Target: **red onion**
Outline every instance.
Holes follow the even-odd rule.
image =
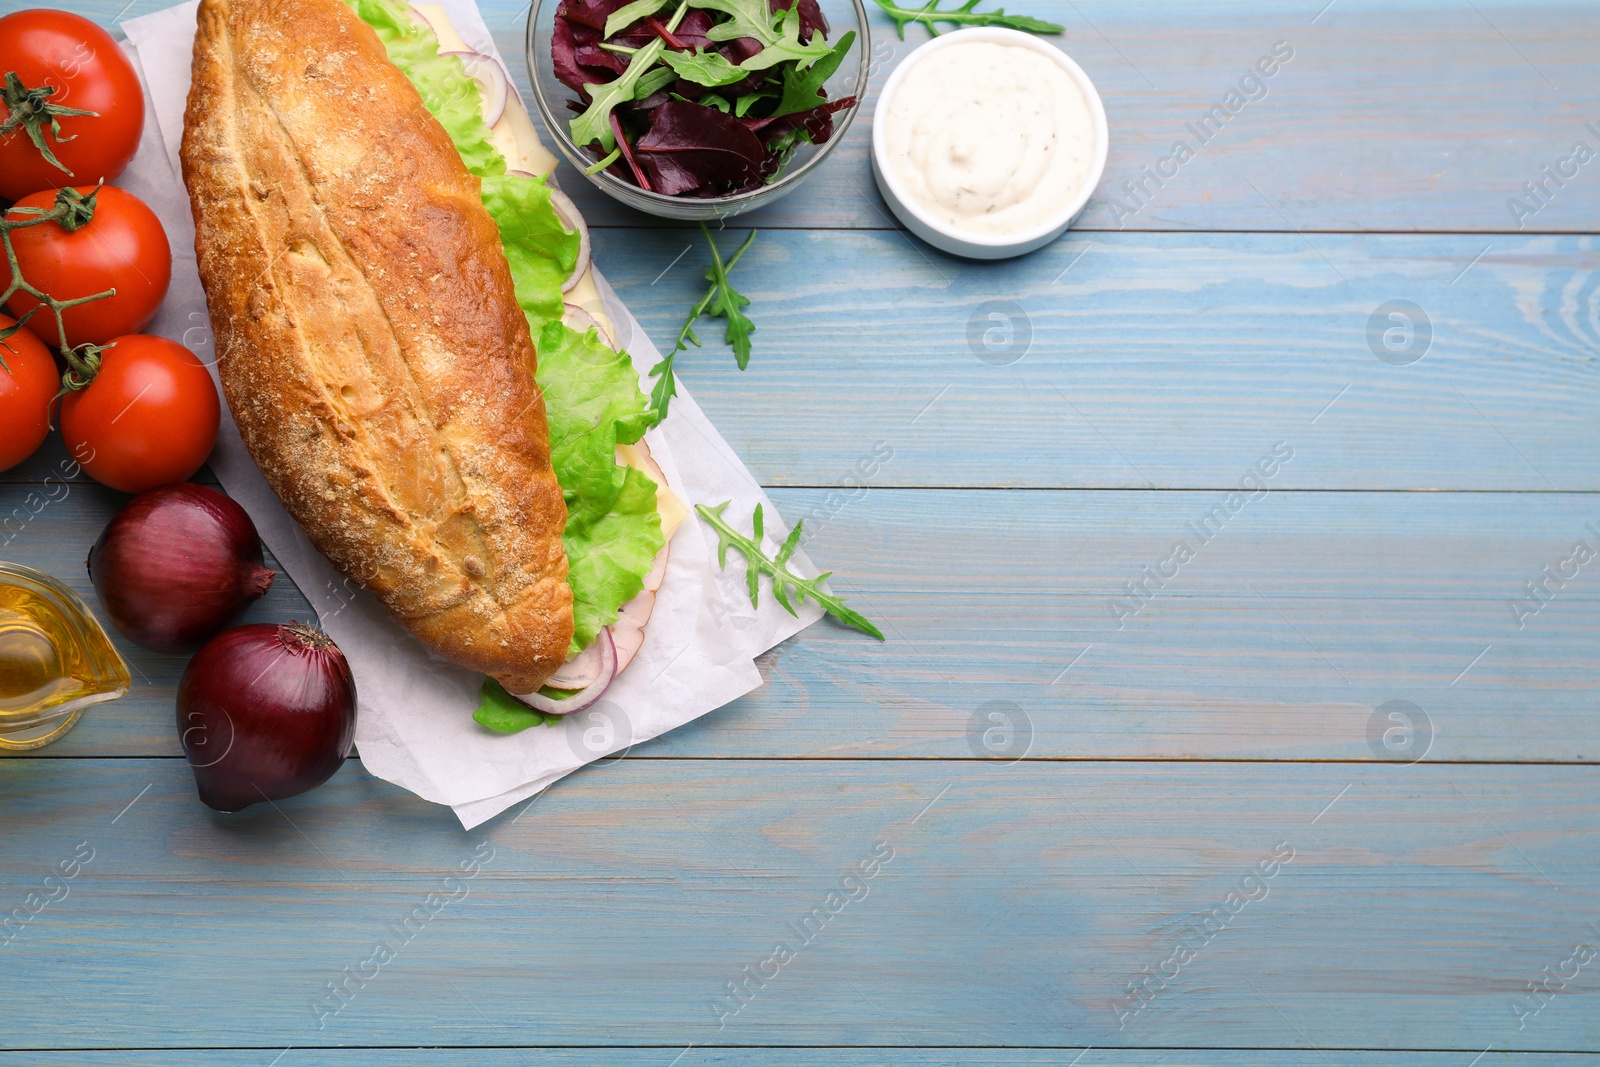
[[[462,61],[466,74],[477,83],[481,94],[481,109],[485,125],[492,127],[498,123],[505,110],[511,79],[500,61],[494,57],[474,51],[458,51],[440,51],[440,56],[455,56]]]
[[[408,3],[408,13],[413,20],[427,27],[437,37],[439,34],[439,27],[434,24],[432,20],[417,7]]]
[[[562,321],[576,332],[583,333],[590,329],[596,330],[602,344],[613,351],[617,350],[609,334],[593,316],[582,306],[566,302],[563,306]]]
[[[87,568],[103,607],[119,631],[137,644],[157,652],[179,654],[192,652],[234,620],[250,603],[266,594],[275,574],[263,565],[262,547],[254,525],[244,509],[220,490],[184,481],[148,491],[135,497],[111,520],[88,555]]]
[[[616,651],[609,628],[602,628],[591,646],[561,668],[548,684],[555,686],[564,673],[570,676],[582,675],[580,691],[562,699],[555,699],[536,692],[525,694],[511,694],[518,700],[537,710],[548,714],[563,715],[582,710],[600,699],[612,683],[617,673]]]
[[[217,811],[234,812],[261,801],[288,798],[321,785],[336,772],[351,749],[356,717],[356,688],[348,663],[332,640],[313,628],[291,624],[255,624],[228,629],[205,645],[191,661],[180,682],[176,706],[180,740],[195,778],[201,801]]]
[[[591,264],[591,246],[589,232],[587,226],[573,201],[558,189],[551,188],[549,191],[552,207],[560,220],[568,227],[577,231],[580,237],[580,245],[574,268],[562,285],[563,294],[570,292],[578,283]]]

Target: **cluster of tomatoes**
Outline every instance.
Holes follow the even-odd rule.
[[[24,325],[0,340],[0,472],[32,456],[57,423],[70,456],[93,478],[115,489],[134,493],[187,478],[205,462],[215,442],[221,411],[209,369],[186,346],[142,332],[154,319],[170,284],[172,257],[166,233],[154,212],[137,197],[111,184],[136,155],[144,123],[144,96],[130,60],[109,34],[84,18],[62,11],[36,9],[0,16],[0,61],[6,82],[0,116],[0,193],[6,254],[0,264],[0,294],[10,292],[0,316],[0,335],[21,321]],[[28,223],[74,199],[83,201],[76,217]],[[19,280],[58,303],[111,293],[70,307],[57,311],[19,286]]]

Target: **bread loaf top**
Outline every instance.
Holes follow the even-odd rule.
[[[454,145],[372,31],[340,0],[202,0],[181,158],[195,218],[198,265],[213,322],[222,388],[246,446],[277,496],[320,551],[353,581],[372,590],[395,619],[444,659],[496,677],[512,692],[532,692],[564,661],[574,628],[562,536],[567,512],[551,464],[545,409],[534,376],[536,356],[495,225]]]

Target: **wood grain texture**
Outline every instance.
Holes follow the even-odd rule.
[[[686,1051],[680,1047],[626,1048],[457,1048],[154,1050],[0,1052],[0,1067],[263,1067],[275,1053],[282,1057],[273,1067],[525,1067],[589,1067],[599,1061],[617,1067],[668,1067],[673,1056],[682,1054],[675,1067],[1065,1067],[1081,1054],[1075,1067],[1461,1067],[1465,1057],[1459,1052],[1384,1051],[1293,1049],[1120,1049],[888,1048],[729,1048],[696,1046]],[[1480,1062],[1480,1067],[1594,1067],[1600,1056],[1581,1053],[1490,1052]]]
[[[1593,962],[1519,1029],[1512,998],[1599,938],[1595,589],[1587,566],[1519,629],[1509,603],[1600,523],[1600,463],[1595,460],[1598,162],[1588,164],[1518,228],[1505,203],[1600,122],[1596,8],[1586,0],[1338,1],[1019,0],[1006,6],[1066,23],[1065,47],[1101,86],[1114,132],[1106,182],[1068,239],[1019,261],[979,266],[944,257],[893,230],[866,169],[867,116],[799,193],[741,222],[769,229],[739,269],[758,327],[752,368],[741,375],[716,339],[680,362],[685,381],[790,518],[807,517],[813,554],[891,635],[883,647],[822,623],[763,658],[763,689],[610,765],[592,767],[477,834],[350,764],[319,792],[229,819],[202,809],[176,748],[170,698],[183,663],[137,653],[136,691],[40,754],[0,761],[0,907],[16,908],[81,841],[97,852],[60,899],[0,946],[0,981],[37,1007],[0,1022],[0,1065],[590,1064],[770,1067],[1162,1064],[1315,1067],[1569,1067],[1600,1062]],[[569,171],[565,183],[594,227],[596,258],[653,339],[670,340],[699,288],[698,236],[614,207]],[[120,498],[94,485],[60,486],[58,442],[0,484],[0,557],[42,565],[87,592],[81,557]],[[896,858],[722,1030],[710,1006],[882,840]],[[1281,441],[1295,454],[1120,630],[1108,606]],[[1136,205],[1124,189],[1280,39],[1296,57],[1172,179]],[[1282,841],[1295,857],[1120,1030],[1113,1004]],[[495,858],[320,1030],[313,998],[369,956],[486,838]],[[1434,334],[1419,362],[1391,366],[1368,345],[1373,311],[1392,299],[1420,305]],[[1378,763],[1388,700],[1411,700],[1432,723],[1426,761]],[[989,300],[1017,303],[1033,333],[1025,356],[983,349]],[[521,85],[522,2],[488,0],[482,7]],[[75,0],[73,8],[108,23],[169,1]],[[249,618],[304,616],[300,595],[283,581]],[[874,12],[878,56],[893,60],[923,38],[900,43]],[[885,446],[894,454],[863,479],[859,464]]]
[[[1600,60],[1590,45],[1600,27],[1594,7],[1579,1],[1534,3],[1338,2],[1319,15],[1327,0],[1306,3],[1035,0],[1019,8],[1061,22],[1068,32],[1054,40],[1088,72],[1104,99],[1112,138],[1105,178],[1076,225],[1079,230],[1156,230],[1588,232],[1600,227],[1600,157],[1549,187],[1536,212],[1515,216],[1506,202],[1567,157],[1578,140],[1600,154],[1600,135],[1584,125],[1600,121]],[[891,218],[869,173],[870,112],[894,63],[927,37],[920,27],[899,42],[889,21],[868,5],[876,65],[865,109],[825,167],[790,197],[747,218],[764,227],[891,228]],[[1295,53],[1224,125],[1205,143],[1185,124],[1198,123],[1280,41]],[[526,97],[522,2],[499,0],[481,7]],[[593,225],[660,225],[606,198],[568,167],[562,178]],[[1162,164],[1181,138],[1195,154],[1183,165]]]
[[[1594,238],[1341,235],[1098,235],[1069,238],[1034,256],[998,264],[976,264],[918,254],[901,233],[806,232],[761,234],[737,271],[757,326],[751,367],[739,373],[715,323],[703,326],[706,347],[679,358],[679,373],[722,433],[765,485],[841,485],[860,478],[860,461],[886,446],[894,455],[871,479],[879,485],[1063,488],[1213,488],[1233,486],[1274,442],[1289,441],[1296,455],[1272,481],[1275,488],[1600,490],[1600,454],[1592,444],[1600,396],[1594,358],[1600,342],[1600,249]],[[698,236],[638,229],[596,233],[596,260],[657,345],[667,346],[702,288],[705,252]],[[2,480],[40,480],[66,459],[57,442]],[[1426,334],[1375,312],[1394,299],[1412,302],[1427,319]],[[1406,366],[1375,356],[1388,330]]]
[[[1600,501],[1590,494],[1393,494],[1273,492],[1245,504],[1217,530],[1213,509],[1229,501],[1223,493],[938,491],[874,490],[849,503],[819,489],[776,492],[780,512],[816,528],[808,550],[839,575],[834,584],[889,634],[883,645],[824,621],[762,658],[766,687],[636,751],[645,757],[894,758],[1377,759],[1415,755],[1373,748],[1368,730],[1387,701],[1408,699],[1432,724],[1430,759],[1596,761],[1600,756],[1597,584],[1590,565],[1559,587],[1536,613],[1519,615],[1509,604],[1580,541],[1600,545]],[[177,755],[171,700],[183,660],[140,652],[120,643],[138,669],[133,696],[92,711],[75,731],[41,756]],[[117,494],[80,486],[0,551],[0,555],[55,573],[93,600],[79,557],[111,512]],[[305,618],[308,608],[282,579],[250,619]],[[993,700],[1017,719],[1017,735],[981,744]],[[1144,575],[1164,567],[1179,540],[1190,544],[1194,558],[1157,586]],[[1143,608],[1125,591],[1128,582],[1147,582]],[[0,488],[0,514],[20,490]]]
[[[1325,2],[1230,0],[1201,4],[1164,0],[1032,0],[1025,10],[1068,27],[1057,43],[1085,68],[1104,97],[1112,138],[1105,180],[1078,223],[1081,230],[1365,230],[1517,232],[1507,201],[1568,155],[1577,139],[1600,151],[1600,138],[1584,126],[1600,119],[1600,62],[1591,46],[1598,16],[1586,0],[1503,1],[1440,5],[1432,0],[1340,0],[1319,16]],[[873,10],[869,24],[878,61],[864,112],[826,166],[791,196],[746,218],[765,228],[891,228],[890,218],[869,173],[870,111],[893,64],[927,37],[916,26],[899,42],[889,21]],[[1520,219],[1525,232],[1587,232],[1600,227],[1599,160],[1553,193],[1537,213]],[[1205,146],[1187,132],[1278,41],[1288,41],[1296,56]],[[522,48],[527,5],[519,0],[488,0],[479,4],[525,100],[531,100]],[[612,202],[563,164],[563,181],[592,225],[664,225]],[[1179,136],[1198,148],[1195,156],[1140,206],[1121,188],[1168,155]],[[73,9],[106,23],[167,7],[166,0],[74,0]],[[1129,218],[1113,213],[1112,199],[1139,209]]]
[[[1600,941],[1600,816],[1594,767],[1363,767],[1305,764],[907,764],[624,761],[585,769],[522,815],[464,835],[446,812],[370,778],[352,763],[320,792],[226,818],[201,808],[182,760],[27,760],[0,761],[4,824],[28,828],[0,854],[5,900],[13,907],[83,841],[94,851],[62,899],[44,909],[0,951],[0,980],[12,988],[55,987],[6,1020],[4,1046],[176,1046],[453,1045],[976,1045],[1427,1048],[1451,1050],[1592,1048],[1600,1038],[1588,970],[1519,1031],[1510,998],[1581,943]],[[1275,849],[1288,856],[1210,941],[1120,1030],[1111,1004],[1130,980],[1158,964]],[[711,1004],[786,938],[799,950],[719,1031]],[[348,966],[369,975],[318,1030],[320,992]],[[847,905],[828,901],[844,875],[875,854],[883,859]],[[408,932],[394,928],[432,893],[453,896]],[[373,969],[361,965],[386,938],[396,958]],[[808,943],[788,929],[825,906]],[[481,872],[447,882],[476,853]]]

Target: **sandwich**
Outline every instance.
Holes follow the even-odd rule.
[[[587,235],[575,207],[547,180],[553,165],[496,60],[470,52],[437,6],[411,7],[389,0],[201,0],[180,162],[195,218],[198,266],[216,336],[220,384],[245,446],[289,514],[337,569],[372,591],[394,620],[443,659],[488,676],[479,721],[509,731],[587,706],[637,653],[667,564],[667,542],[687,511],[667,488],[642,439],[651,419],[633,362],[616,348],[589,268]]]

